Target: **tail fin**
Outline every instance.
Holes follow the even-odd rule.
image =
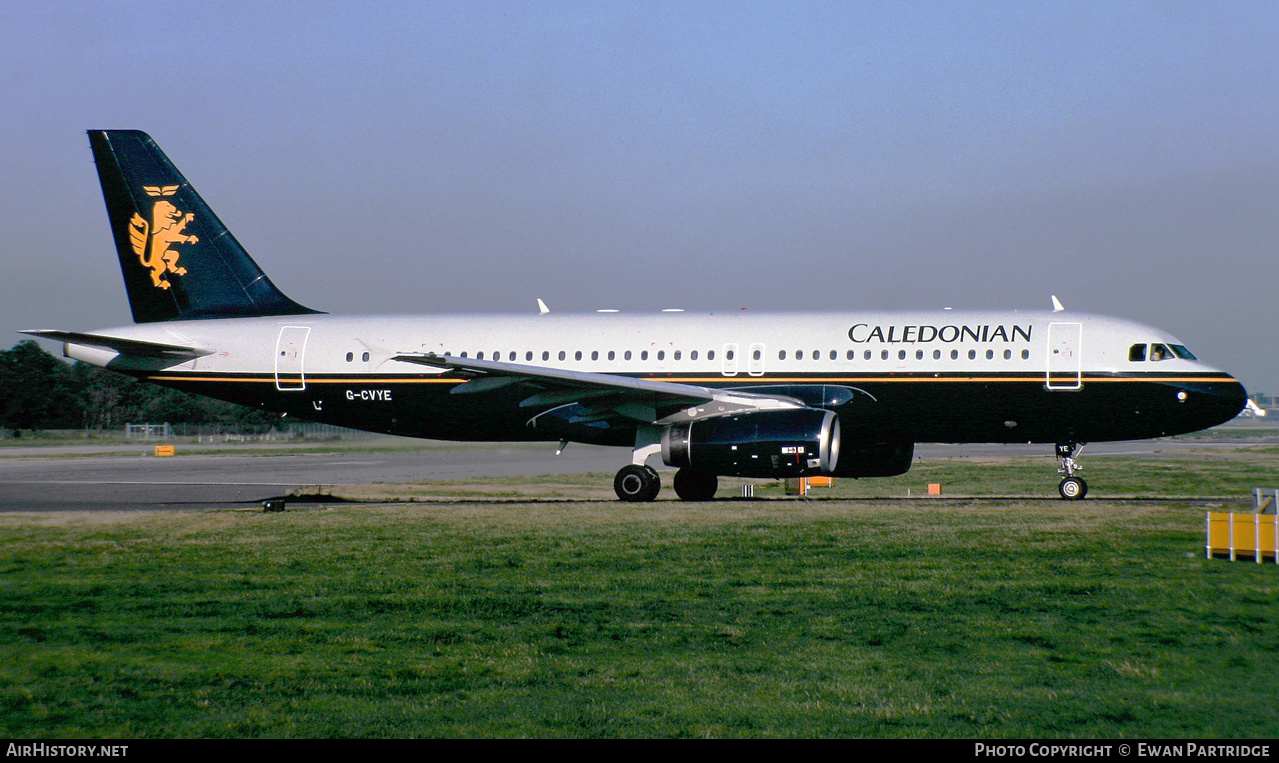
[[[311,314],[318,312],[300,305],[280,293],[151,138],[141,131],[89,131],[89,135],[135,323],[205,318]]]

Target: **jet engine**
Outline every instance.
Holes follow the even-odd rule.
[[[666,428],[661,437],[662,456],[666,465],[723,475],[766,478],[798,477],[833,473],[839,460],[840,426],[835,412],[814,408],[752,412],[676,423]]]

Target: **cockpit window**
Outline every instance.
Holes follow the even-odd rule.
[[[1198,360],[1184,345],[1171,345],[1160,343],[1154,343],[1149,345],[1143,344],[1135,344],[1130,347],[1129,356],[1129,362],[1139,362],[1147,359],[1147,347],[1149,347],[1149,361],[1159,361],[1177,358],[1185,360]]]

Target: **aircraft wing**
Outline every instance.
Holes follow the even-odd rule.
[[[125,356],[181,361],[191,360],[203,356],[213,354],[213,350],[205,350],[193,347],[174,345],[92,334],[51,330],[27,330],[19,333],[75,344],[114,350]]]
[[[454,357],[449,355],[403,353],[395,356],[393,360],[439,368],[470,380],[452,389],[453,394],[480,394],[516,386],[530,394],[519,403],[524,408],[540,407],[577,406],[572,417],[578,420],[616,418],[651,424],[711,417],[746,411],[785,409],[807,407],[801,400],[784,395],[751,393],[611,374]]]

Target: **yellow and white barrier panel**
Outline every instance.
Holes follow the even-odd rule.
[[[1227,555],[1232,562],[1239,556],[1249,557],[1259,564],[1267,557],[1279,564],[1279,556],[1276,552],[1276,541],[1279,537],[1279,514],[1208,512],[1206,516],[1206,539],[1205,554],[1207,559],[1219,555]]]

